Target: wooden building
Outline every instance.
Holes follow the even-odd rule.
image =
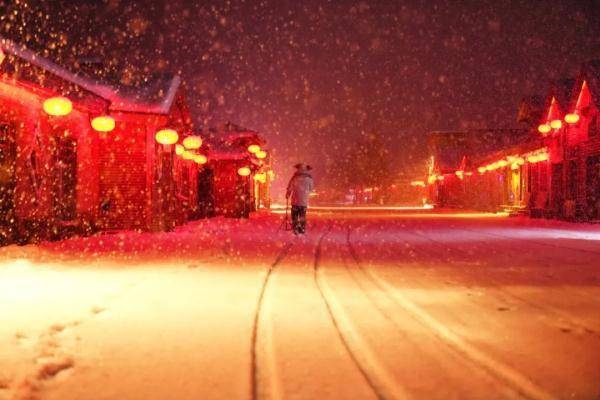
[[[212,197],[214,214],[232,217],[248,217],[249,213],[263,207],[267,209],[270,205],[269,194],[270,183],[274,176],[271,167],[271,154],[262,148],[266,143],[262,137],[256,132],[228,123],[210,131],[210,155],[209,166],[213,180],[213,186]]]
[[[174,176],[174,151],[172,146],[158,143],[155,139],[157,131],[169,128],[183,136],[192,129],[185,101],[179,90],[179,77],[150,77],[143,86],[129,87],[108,83],[91,76],[75,73],[6,39],[0,39],[0,208],[2,230],[5,241],[16,240],[26,241],[32,238],[55,238],[72,231],[89,232],[98,229],[122,229],[167,230],[184,220],[176,195],[176,182]]]

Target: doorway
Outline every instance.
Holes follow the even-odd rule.
[[[6,124],[0,124],[0,243],[5,243],[10,241],[13,236],[15,219],[14,210],[14,192],[16,180],[15,177],[16,152],[15,131],[13,126]]]
[[[77,143],[75,139],[68,135],[62,135],[56,138],[56,166],[53,179],[54,187],[54,202],[54,214],[59,221],[73,221],[76,217],[77,195],[76,191],[77,181]]]
[[[198,182],[197,180],[198,188],[197,192],[198,194],[198,217],[201,218],[211,217],[215,215],[214,202],[214,172],[212,168],[204,167],[198,173]]]

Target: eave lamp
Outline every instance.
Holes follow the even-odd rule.
[[[579,122],[580,117],[578,114],[574,113],[570,113],[566,115],[564,119],[566,123],[571,124],[575,124]]]
[[[255,155],[258,159],[265,159],[267,156],[267,152],[262,150],[260,150],[256,152]]]
[[[547,124],[540,124],[538,127],[538,131],[543,134],[546,134],[550,132],[552,128],[551,127],[550,125],[546,123]]]
[[[552,120],[550,124],[551,128],[557,130],[562,128],[562,121],[558,119],[556,120]]]
[[[249,167],[245,166],[240,168],[239,168],[237,172],[239,176],[245,177],[249,176],[251,173],[251,171]]]
[[[185,138],[184,138],[182,143],[185,148],[191,150],[195,150],[200,148],[202,144],[202,139],[198,136],[196,136],[192,135]]]
[[[261,150],[259,145],[254,144],[250,144],[247,149],[251,154],[255,154]]]
[[[115,119],[110,116],[106,115],[102,115],[96,117],[92,119],[91,124],[92,127],[95,131],[104,133],[113,131],[115,127]]]
[[[202,154],[197,154],[199,155],[195,155],[193,160],[198,164],[202,165],[206,164],[208,160],[206,156]]]
[[[180,144],[176,144],[175,147],[175,151],[176,155],[181,156],[182,156],[185,151],[185,150],[184,146]]]
[[[165,145],[171,145],[176,144],[179,138],[178,134],[175,130],[171,129],[162,129],[157,132],[155,136],[155,140],[160,144]]]
[[[72,103],[68,98],[59,96],[46,99],[43,103],[43,108],[45,112],[49,115],[54,116],[65,116],[71,113],[73,107]]]

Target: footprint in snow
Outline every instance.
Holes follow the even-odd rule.
[[[10,384],[8,378],[0,377],[0,390],[5,390],[9,388],[10,386]]]
[[[37,373],[37,379],[42,380],[48,380],[53,378],[63,371],[65,371],[74,368],[74,362],[70,357],[66,357],[61,359],[57,359],[43,360],[43,361]]]
[[[107,310],[106,309],[106,308],[98,306],[95,306],[91,308],[91,312],[93,315],[97,315],[102,313]]]

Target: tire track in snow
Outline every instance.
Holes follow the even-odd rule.
[[[569,314],[552,306],[544,305],[529,300],[504,289],[500,283],[489,276],[486,284],[501,294],[515,301],[526,305],[532,308],[560,319],[581,331],[600,337],[600,334],[593,328],[573,317]],[[411,249],[418,253],[427,256],[431,254],[435,255],[442,263],[449,263],[443,251],[451,251],[466,256],[472,257],[472,254],[467,251],[446,245],[444,242],[431,238],[425,234],[412,231],[407,231],[407,233],[427,240],[433,244],[438,250],[431,249],[429,253],[411,245]],[[499,266],[497,262],[484,261],[484,265],[491,266]],[[487,248],[493,248],[488,244],[482,245]],[[508,249],[514,252],[519,251]],[[519,255],[523,254],[519,252]]]
[[[330,232],[333,224],[331,224],[327,230],[320,238],[315,250],[313,268],[313,279],[322,299],[333,326],[345,350],[368,385],[378,399],[405,399],[410,398],[405,390],[397,385],[384,368],[379,365],[374,355],[356,331],[343,309],[335,297],[334,293],[322,276],[320,264],[321,263],[322,245],[325,238]],[[360,349],[359,353],[354,349]]]
[[[251,399],[256,400],[259,398],[258,393],[258,369],[257,350],[258,334],[261,314],[263,309],[263,302],[266,290],[273,272],[277,267],[285,258],[294,244],[294,241],[290,241],[284,245],[273,263],[269,267],[262,282],[256,308],[253,319],[253,323],[251,337],[251,378]]]
[[[552,395],[541,388],[519,372],[495,359],[466,341],[460,336],[438,321],[434,317],[404,295],[394,287],[371,271],[363,266],[356,252],[348,234],[347,239],[347,245],[354,261],[365,277],[371,281],[377,288],[386,294],[402,308],[411,315],[424,326],[428,328],[438,337],[496,378],[526,398],[540,400],[546,400],[555,399]]]

